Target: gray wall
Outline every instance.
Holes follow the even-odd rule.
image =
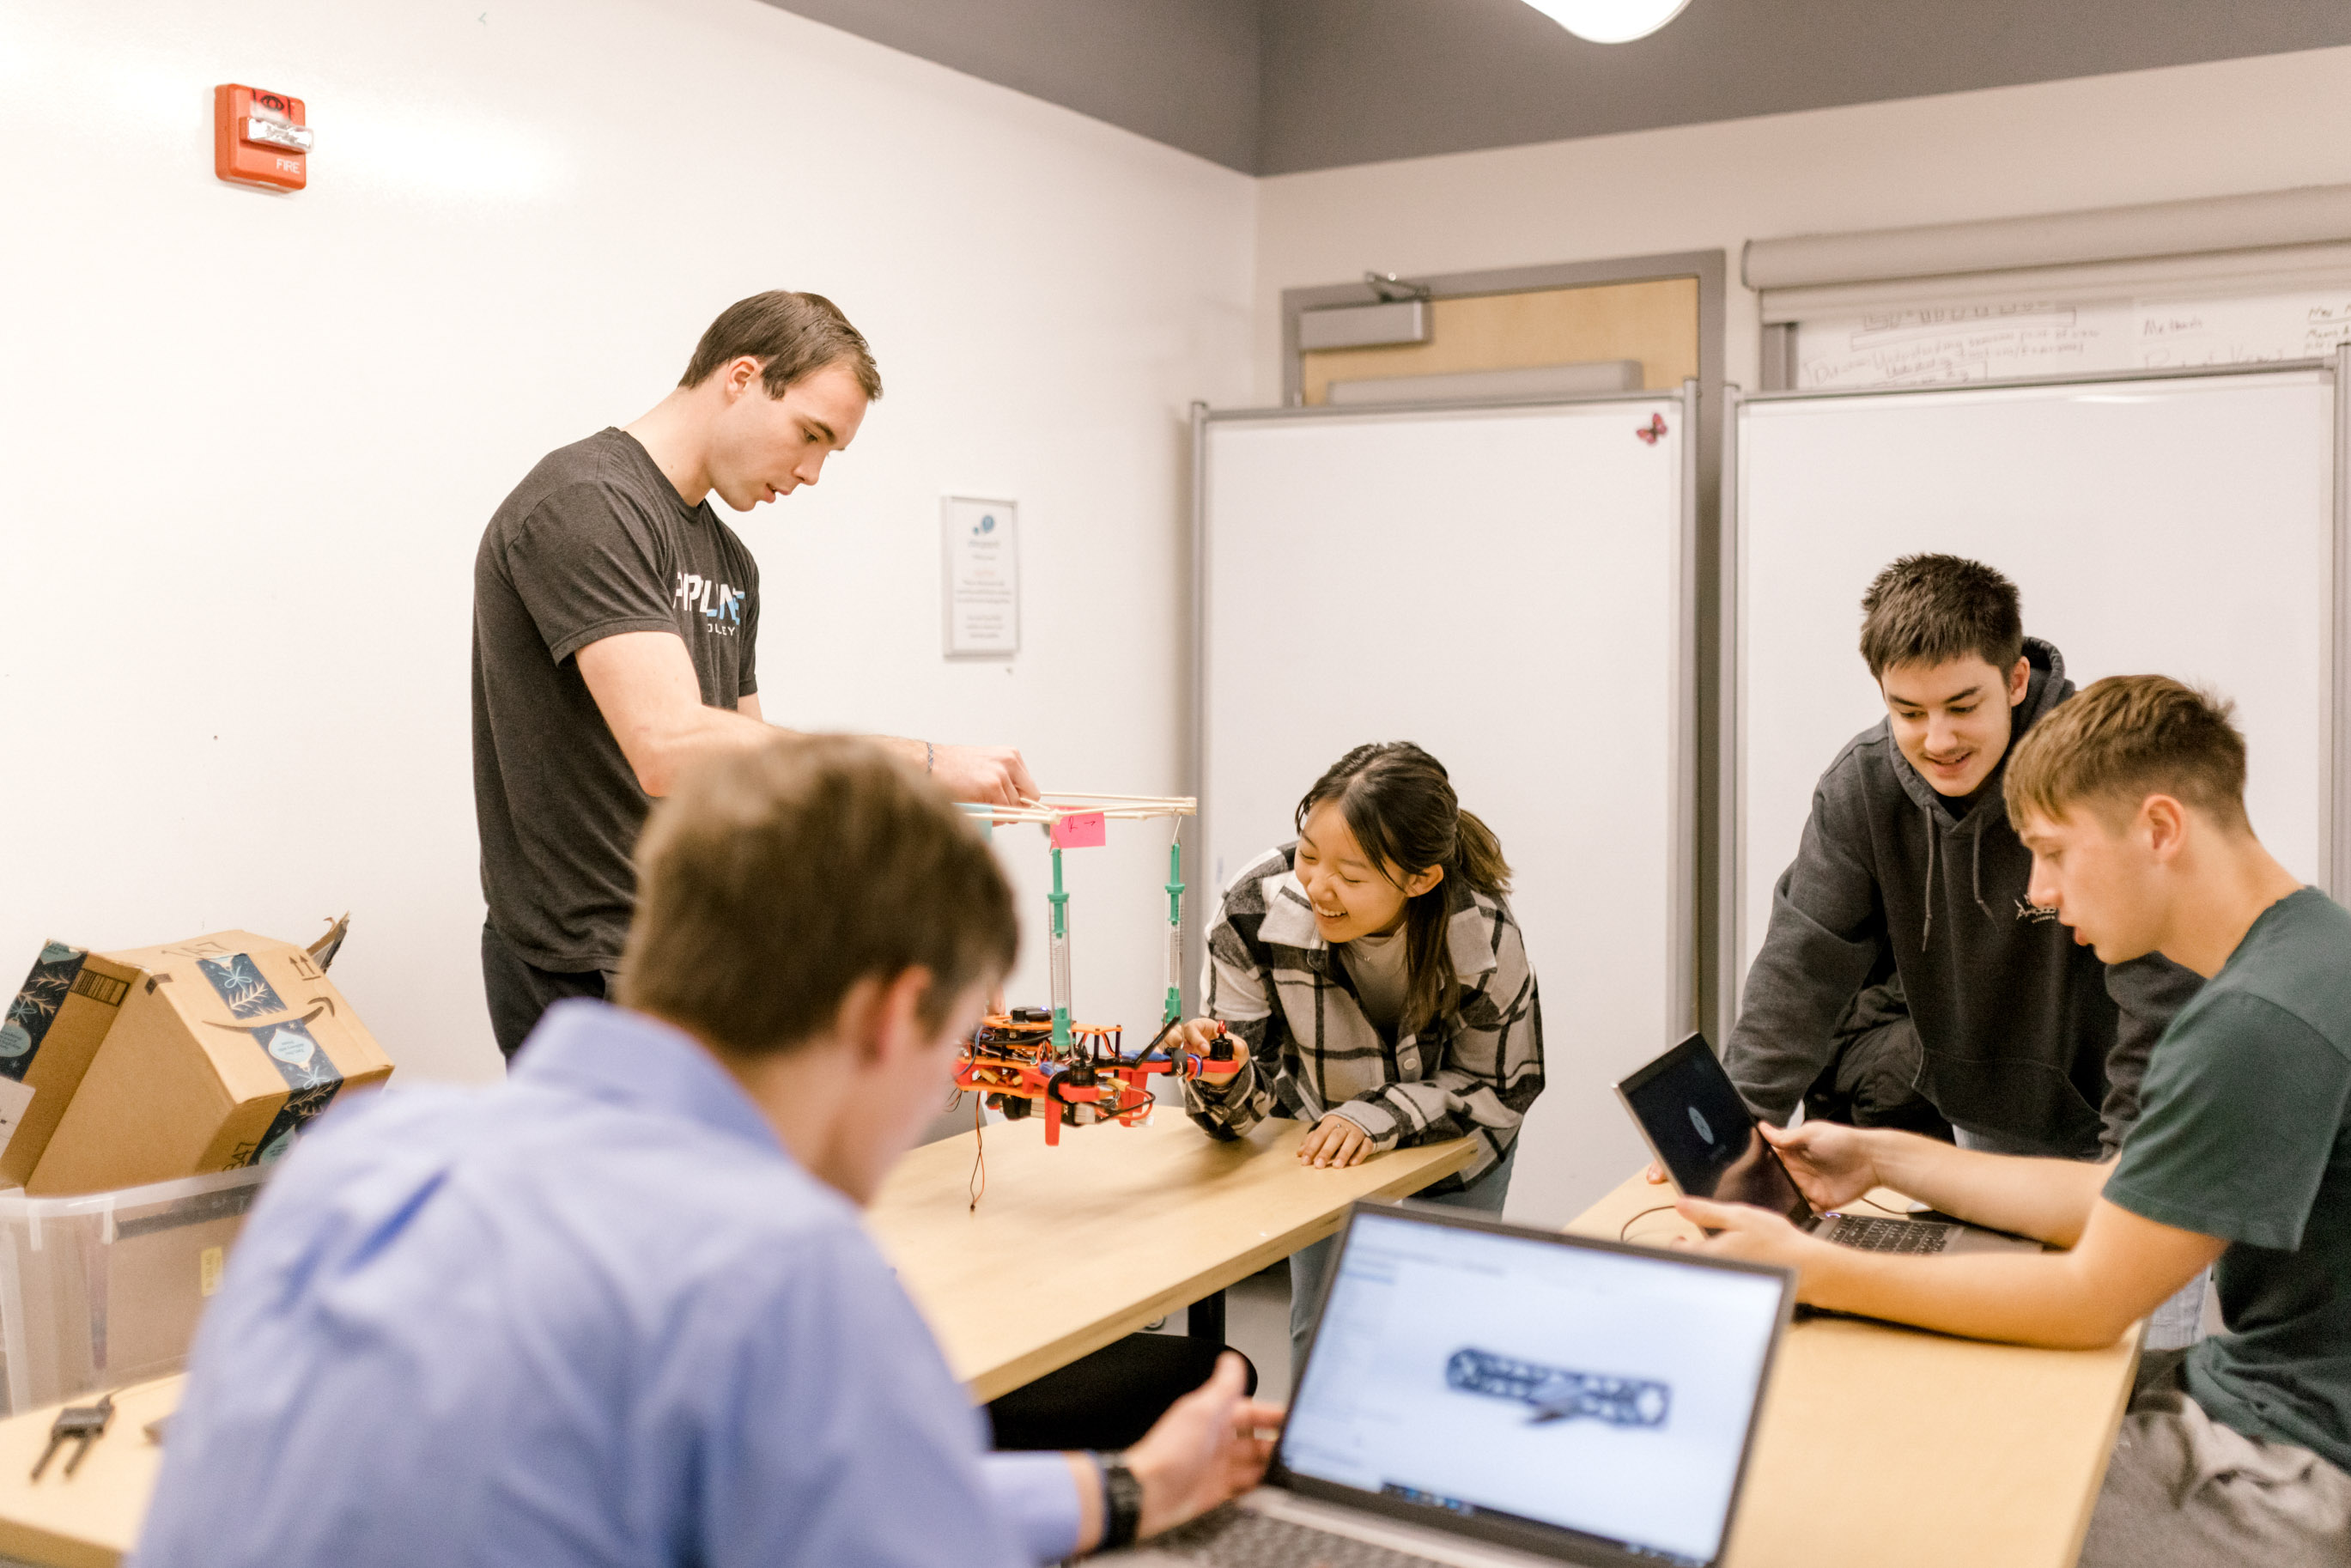
[[[2351,44],[2351,0],[1697,0],[1663,32],[1625,46],[1588,45],[1516,0],[770,0],[799,14],[1108,121],[1249,173],[1278,173],[1786,111]]]
[[[1663,31],[1625,46],[1597,46],[1576,38],[1519,0],[1270,0],[1263,7],[1263,90],[1257,172],[1275,173],[2309,48],[2351,43],[2351,3],[2327,0],[1697,0]]]
[[[1259,110],[1259,0],[770,0],[793,13],[1102,120],[1245,172],[1255,169]]]

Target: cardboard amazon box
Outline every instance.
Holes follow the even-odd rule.
[[[97,1192],[266,1164],[282,1156],[305,1127],[343,1094],[381,1086],[392,1065],[328,976],[321,957],[300,946],[233,930],[162,946],[83,956],[86,967],[102,961],[101,976],[125,976],[125,988],[49,1131],[23,1186],[37,1197]],[[0,1176],[16,1157],[12,1137]]]
[[[0,1187],[25,1186],[136,981],[143,977],[138,969],[55,940],[47,943],[0,1022]]]

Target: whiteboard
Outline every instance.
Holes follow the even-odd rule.
[[[1208,415],[1202,427],[1200,705],[1207,919],[1215,891],[1269,847],[1290,839],[1297,800],[1332,761],[1364,741],[1412,739],[1446,764],[1462,802],[1493,827],[1516,873],[1513,901],[1544,1001],[1547,1084],[1523,1130],[1509,1209],[1522,1219],[1564,1221],[1618,1181],[1642,1148],[1610,1090],[1614,1081],[1667,1045],[1689,1016],[1688,779],[1689,418],[1682,399],[1653,395],[1480,411],[1309,411]],[[1653,444],[1635,435],[1655,419],[1667,430]]]
[[[1739,568],[1735,847],[1738,975],[1741,982],[1767,926],[1773,884],[1794,854],[1817,778],[1846,741],[1885,714],[1857,649],[1861,595],[1876,571],[1904,553],[1941,550],[1987,561],[2019,584],[2027,633],[2054,643],[2077,687],[2106,674],[2156,672],[2213,686],[2234,701],[2249,746],[2248,810],[2262,841],[2297,876],[2326,885],[2332,799],[2335,408],[2331,372],[2305,370],[1991,389],[1746,400],[1735,421]]]
[[[1804,319],[1795,325],[1795,388],[1805,391],[1852,390],[2151,370],[2220,367],[2323,358],[2351,340],[2351,287],[2252,296],[2158,296],[2096,300],[2051,299],[2023,296],[1892,308]]]

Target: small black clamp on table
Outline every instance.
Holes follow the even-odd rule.
[[[48,1442],[29,1478],[37,1482],[54,1454],[68,1440],[76,1440],[77,1448],[65,1465],[63,1474],[70,1479],[94,1441],[107,1431],[114,1411],[110,1392],[94,1405],[62,1408],[53,1424]]]

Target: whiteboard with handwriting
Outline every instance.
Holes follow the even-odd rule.
[[[2325,357],[2351,338],[2351,289],[2252,298],[2122,299],[2087,303],[2023,299],[1896,308],[1802,321],[1797,325],[1795,386],[1803,391],[1928,385],[2129,371],[2234,366]]]
[[[2302,370],[2054,386],[1747,400],[1738,412],[1739,639],[1735,904],[1740,983],[1768,923],[1773,884],[1793,856],[1818,777],[1847,740],[1885,715],[1857,648],[1860,597],[1876,572],[1904,553],[1941,550],[1987,561],[2020,585],[2026,632],[2054,643],[2077,686],[2111,674],[2158,672],[2215,687],[2235,701],[2250,749],[2249,808],[2256,831],[2292,872],[2323,885],[2332,793],[2325,772],[2336,705],[2331,684],[2335,391],[2331,371]]]

